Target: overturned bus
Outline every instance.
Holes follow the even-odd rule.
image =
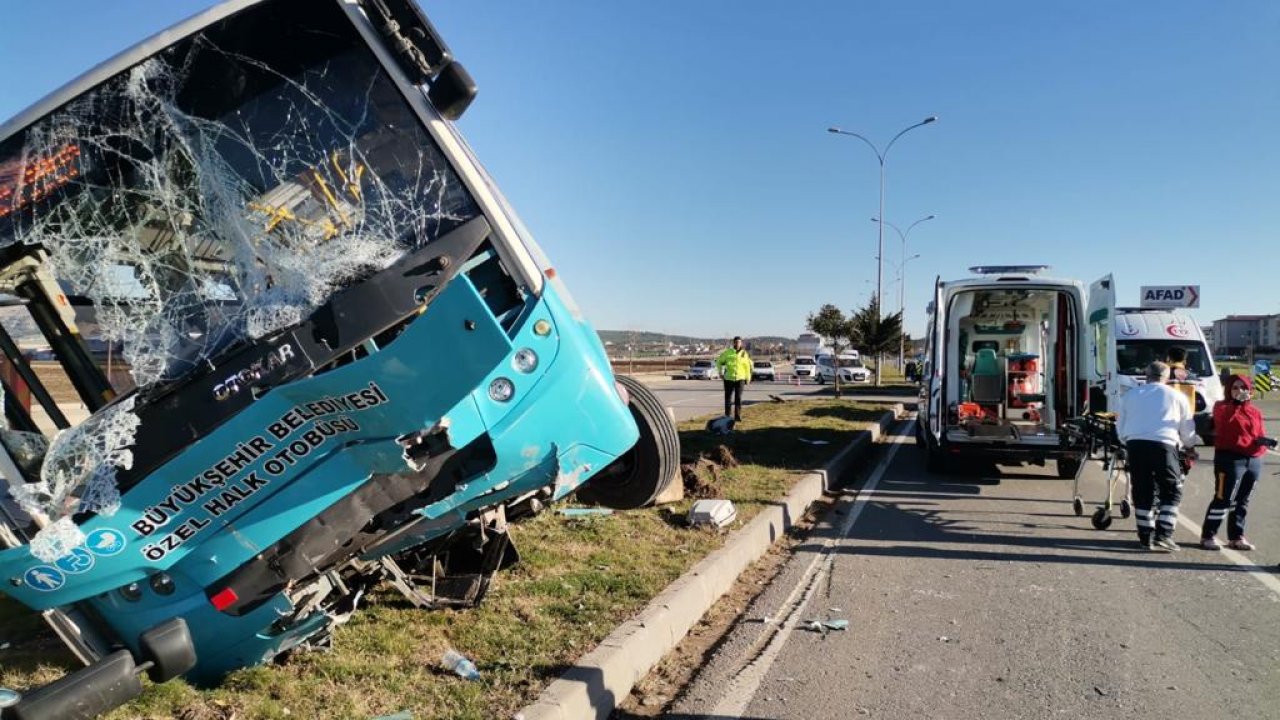
[[[612,372],[600,341],[453,124],[475,96],[474,83],[412,0],[231,0],[170,29],[96,68],[0,128],[0,300],[40,332],[76,398],[60,403],[9,333],[0,328],[0,347],[9,365],[0,446],[0,574],[3,592],[43,615],[86,666],[4,709],[4,719],[92,717],[137,695],[144,671],[156,682],[179,676],[203,684],[293,649],[321,645],[373,585],[389,582],[422,607],[479,602],[496,570],[516,560],[506,523],[574,492],[613,507],[637,507],[653,499],[676,474],[679,451],[672,423],[649,390]],[[119,351],[110,374],[84,340],[89,334]]]

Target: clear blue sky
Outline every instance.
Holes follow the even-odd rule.
[[[919,216],[938,215],[911,233],[907,289],[907,329],[918,335],[934,276],[959,277],[974,263],[1050,263],[1056,275],[1088,280],[1114,272],[1123,304],[1136,304],[1139,285],[1195,283],[1202,287],[1201,323],[1231,313],[1280,313],[1277,276],[1280,212],[1280,5],[1272,0],[1107,2],[836,1],[787,3],[733,0],[423,2],[424,8],[480,85],[480,95],[460,126],[547,251],[596,327],[710,335],[798,334],[808,312],[829,301],[848,309],[865,303],[876,279],[877,162],[866,145],[824,131],[836,124],[883,143],[903,127],[935,113],[940,121],[907,134],[889,155],[886,216],[904,227]],[[0,88],[0,117],[6,118],[118,50],[211,4],[210,0],[48,0],[9,3],[0,30],[0,64],[11,69]],[[896,309],[899,240],[886,232],[886,304]]]

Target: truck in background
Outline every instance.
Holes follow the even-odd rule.
[[[816,358],[817,355],[829,352],[820,336],[810,333],[798,335],[796,346],[795,354],[797,358]]]

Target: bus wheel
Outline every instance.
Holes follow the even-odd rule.
[[[624,386],[630,396],[629,408],[641,434],[635,446],[602,470],[577,491],[578,500],[616,509],[632,509],[645,506],[653,502],[678,476],[680,453],[679,439],[675,425],[660,401],[646,386],[630,377],[619,375],[616,380]]]

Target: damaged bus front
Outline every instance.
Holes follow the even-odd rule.
[[[42,613],[88,667],[25,696],[4,718],[90,717],[136,695],[143,671],[159,682],[181,675],[201,684],[299,647],[321,645],[371,586],[388,581],[421,607],[478,602],[494,571],[515,561],[505,524],[579,488],[604,504],[635,507],[652,499],[674,475],[679,452],[671,422],[644,386],[613,375],[598,338],[452,124],[475,95],[470,79],[411,0],[231,0],[107,62],[0,128],[0,285],[10,331],[18,319],[37,329],[56,358],[56,372],[27,363],[13,334],[0,329],[0,347],[13,372],[4,374],[5,425],[0,434],[0,575],[5,593]],[[50,388],[53,374],[75,392],[71,403]]]

